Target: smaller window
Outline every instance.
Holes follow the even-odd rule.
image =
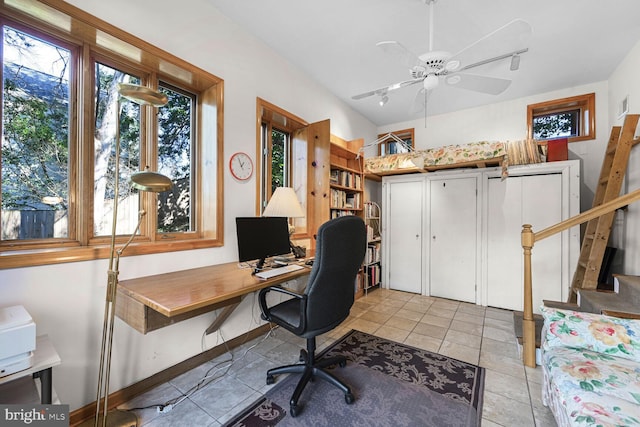
[[[568,142],[574,142],[595,139],[595,93],[548,101],[541,103],[528,105],[527,110],[528,138],[538,140],[549,140],[559,138],[568,138]]]
[[[396,140],[392,138],[382,141],[379,145],[379,155],[382,156],[389,154],[406,153],[414,149],[414,128],[402,130],[390,132],[404,142],[402,144]],[[377,136],[380,138],[384,136],[383,134]]]

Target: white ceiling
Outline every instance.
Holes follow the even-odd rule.
[[[378,105],[379,97],[375,96],[356,101],[351,96],[409,79],[408,69],[375,46],[379,41],[396,40],[418,55],[429,51],[428,5],[419,0],[208,0],[219,10],[311,76],[378,126],[421,118],[426,112],[411,112],[419,85],[405,87],[389,93],[389,101],[383,108]],[[606,80],[640,38],[640,0],[437,0],[434,6],[434,49],[455,53],[496,29],[517,18],[523,19],[531,25],[533,31],[528,45],[529,51],[522,56],[519,71],[509,71],[509,59],[474,69],[472,73],[512,79],[511,86],[500,95],[486,95],[440,84],[429,96],[427,115],[438,114],[584,84]]]

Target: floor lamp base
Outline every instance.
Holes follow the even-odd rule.
[[[137,419],[136,415],[132,412],[117,410],[113,409],[107,413],[106,426],[113,427],[137,427]],[[95,419],[94,417],[81,423],[79,427],[93,427],[95,423]],[[98,426],[101,427],[103,421],[101,416],[99,420]]]

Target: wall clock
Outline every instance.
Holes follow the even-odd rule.
[[[253,171],[253,163],[249,155],[245,153],[241,152],[237,152],[232,155],[230,159],[229,166],[232,175],[235,178],[242,181],[247,180],[252,177]]]

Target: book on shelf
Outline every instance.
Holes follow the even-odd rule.
[[[367,248],[367,250],[365,254],[365,264],[370,264],[375,263],[380,261],[380,249],[379,245],[375,244],[369,244]]]
[[[342,190],[336,189],[331,189],[330,195],[331,199],[331,208],[342,209],[359,209],[361,202],[361,193],[348,193]]]
[[[365,268],[366,279],[366,283],[365,285],[367,288],[378,285],[380,280],[380,272],[381,274],[380,266],[376,263]]]
[[[331,219],[338,218],[338,217],[350,215],[355,215],[355,211],[347,210],[331,210],[330,220]]]
[[[362,185],[362,179],[361,175],[352,172],[335,169],[331,169],[330,174],[330,184],[350,188],[357,189],[361,189]]]

